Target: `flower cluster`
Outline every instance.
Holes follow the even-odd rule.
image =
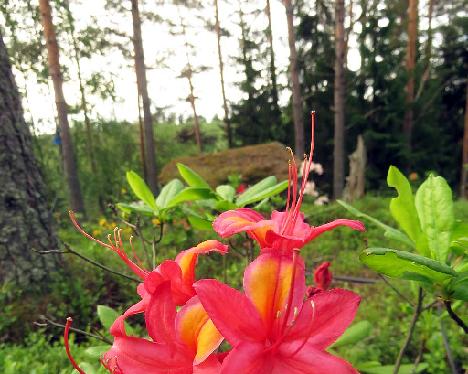
[[[293,156],[289,166],[289,182],[287,204],[284,211],[273,211],[269,220],[252,209],[242,208],[221,213],[213,223],[214,229],[222,239],[244,231],[260,246],[259,255],[245,268],[242,292],[214,279],[195,280],[195,267],[199,255],[215,252],[225,255],[229,247],[216,240],[208,240],[178,254],[175,260],[165,260],[152,271],[147,271],[132,261],[124,250],[119,230],[106,244],[85,234],[75,221],[76,225],[86,236],[117,253],[129,267],[141,280],[137,290],[141,300],[116,319],[110,331],[114,339],[112,348],[102,356],[102,363],[110,372],[130,374],[167,373],[175,374],[204,373],[356,373],[355,369],[344,360],[330,354],[326,350],[345,330],[353,320],[361,298],[353,292],[341,289],[329,289],[332,278],[328,269],[329,263],[324,263],[314,273],[314,287],[306,287],[304,262],[300,254],[301,248],[324,232],[343,225],[362,232],[365,228],[360,221],[341,219],[316,227],[308,225],[300,211],[308,175],[312,167],[313,139],[312,134],[311,155],[305,158],[302,169],[302,181],[299,186],[297,169]],[[143,314],[148,338],[130,336],[125,329],[125,319],[136,314]]]

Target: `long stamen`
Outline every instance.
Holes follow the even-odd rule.
[[[291,169],[292,168],[291,161],[288,161],[288,188],[287,197],[286,212],[290,212],[289,211],[290,204],[291,194],[292,174]]]
[[[294,357],[304,346],[307,342],[307,341],[311,336],[313,332],[313,321],[314,323],[316,313],[315,304],[313,300],[309,301],[311,302],[313,312],[312,317],[310,324],[309,330],[305,335],[302,343],[301,344],[289,357],[290,358]]]
[[[64,335],[64,343],[67,355],[69,360],[75,369],[81,374],[86,374],[78,365],[71,354],[70,350],[69,339],[69,333],[72,322],[72,318],[68,316],[67,321],[65,326]]]
[[[284,317],[283,324],[282,328],[284,329],[286,327],[292,307],[294,290],[295,280],[295,276],[297,269],[298,249],[294,249],[293,254],[293,259],[292,278],[291,278],[289,294],[288,296],[287,307]]]

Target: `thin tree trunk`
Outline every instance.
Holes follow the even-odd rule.
[[[461,178],[461,192],[460,194],[462,198],[468,199],[468,82],[467,82],[465,94],[465,103],[464,124],[463,147],[462,163]]]
[[[427,30],[428,37],[426,46],[425,57],[425,67],[424,71],[420,80],[420,84],[415,97],[415,101],[417,101],[422,93],[426,82],[429,80],[431,71],[432,46],[432,37],[433,33],[432,20],[433,16],[434,0],[429,0],[428,21],[428,32]]]
[[[406,108],[404,117],[403,132],[406,138],[407,146],[408,150],[411,151],[411,138],[413,126],[413,108],[415,85],[415,79],[414,75],[415,71],[416,55],[417,26],[418,10],[418,0],[408,0],[408,24],[407,29],[408,35],[408,39],[406,55],[406,67],[408,78],[406,86],[406,101],[405,99]]]
[[[143,110],[144,140],[145,162],[147,177],[146,182],[154,194],[157,192],[157,178],[155,156],[155,151],[152,116],[150,106],[150,101],[147,88],[147,84],[146,71],[144,59],[144,52],[141,31],[141,20],[138,5],[138,0],[131,0],[132,9],[133,33],[134,60],[138,91],[142,100]]]
[[[271,11],[270,0],[267,0],[265,10],[268,20],[267,33],[267,37],[270,48],[270,73],[272,88],[272,100],[273,108],[276,113],[280,113],[278,94],[277,79],[275,61],[275,55],[273,43],[273,35],[272,22]]]
[[[224,71],[224,65],[222,56],[221,43],[221,31],[219,19],[219,5],[218,0],[214,0],[215,6],[215,13],[216,19],[215,28],[217,36],[217,46],[218,58],[220,77],[222,96],[223,100],[224,116],[224,121],[226,128],[228,140],[228,147],[232,149],[233,143],[231,124],[229,114],[229,110],[227,102],[225,90]]]
[[[13,281],[24,290],[40,287],[39,291],[45,291],[51,272],[57,271],[57,257],[53,255],[49,256],[40,255],[34,251],[54,250],[58,248],[58,242],[53,227],[52,218],[47,205],[45,185],[36,160],[32,151],[32,138],[24,119],[21,101],[1,33],[0,33],[0,183],[1,187],[0,192],[0,256],[0,283],[7,281]]]
[[[345,128],[344,124],[345,118],[345,84],[344,69],[345,51],[344,28],[344,12],[345,14],[344,0],[335,0],[335,74],[334,97],[334,171],[333,190],[335,199],[341,198],[343,193],[345,176],[345,147],[344,143],[345,133]]]
[[[139,139],[140,143],[139,145],[141,162],[143,171],[144,179],[147,180],[147,174],[145,160],[145,154],[144,133],[144,128],[143,121],[141,113],[141,97],[138,91],[137,93],[138,112],[139,134]]]
[[[77,68],[80,96],[80,106],[84,116],[84,120],[86,131],[87,142],[86,147],[90,163],[91,171],[94,176],[98,176],[98,170],[95,153],[94,141],[91,121],[89,116],[88,103],[86,96],[85,88],[83,83],[81,67],[80,56],[81,55],[79,47],[77,43],[75,35],[74,18],[71,12],[69,2],[68,0],[65,1],[65,6],[70,27],[70,34],[74,51],[74,57]],[[100,209],[102,213],[105,211],[105,202],[99,190],[97,197]]]
[[[292,0],[282,0],[286,10],[288,29],[288,38],[290,53],[290,72],[292,84],[292,104],[295,141],[295,152],[300,158],[304,153],[304,133],[303,122],[302,99],[297,60],[297,53],[295,43],[295,32],[293,22],[293,7]]]
[[[59,53],[59,48],[52,19],[51,8],[48,0],[40,0],[39,5],[48,54],[48,62],[49,74],[53,82],[58,118],[62,148],[62,154],[65,174],[69,190],[71,209],[84,213],[84,207],[73,147],[69,126],[68,117],[68,107],[64,97],[62,85],[63,85],[63,80],[60,68]]]

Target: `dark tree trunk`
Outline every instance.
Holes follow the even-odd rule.
[[[53,82],[60,134],[62,149],[63,164],[69,190],[71,208],[76,211],[84,212],[84,207],[78,175],[72,140],[69,128],[68,115],[68,107],[63,94],[63,80],[60,67],[59,50],[54,25],[52,19],[51,8],[48,0],[40,0],[39,5],[44,33],[44,37],[47,45],[49,74]]]
[[[55,250],[59,246],[52,225],[52,218],[47,206],[44,183],[32,150],[32,137],[24,120],[21,102],[2,37],[0,34],[0,186],[0,284],[8,280],[16,282],[27,290],[35,284],[42,288],[49,278],[49,274],[57,269],[57,257],[50,255],[41,255],[33,251]]]
[[[345,132],[344,122],[345,118],[344,114],[345,110],[345,80],[344,73],[345,49],[344,12],[345,14],[344,0],[336,0],[335,5],[335,73],[334,96],[334,169],[333,190],[335,199],[341,198],[343,193],[345,176],[345,148],[344,144]]]
[[[147,178],[146,182],[149,186],[153,193],[157,193],[157,178],[155,156],[155,151],[152,116],[150,106],[150,101],[147,88],[146,69],[144,59],[144,52],[141,31],[141,19],[138,4],[138,0],[131,0],[132,9],[133,31],[133,38],[135,70],[136,74],[138,92],[142,100],[143,112],[144,142],[145,162],[145,166]]]
[[[468,81],[466,85],[465,98],[465,102],[464,125],[464,129],[462,155],[462,159],[461,182],[461,198],[468,199]]]
[[[278,94],[277,77],[276,72],[275,59],[275,55],[273,43],[273,35],[272,20],[271,13],[270,0],[267,0],[265,10],[268,20],[267,33],[267,37],[269,45],[270,51],[270,74],[272,89],[272,100],[273,108],[276,113],[280,113]]]
[[[218,0],[214,0],[215,10],[215,18],[216,20],[215,24],[215,28],[217,36],[217,46],[218,58],[220,77],[221,88],[223,101],[224,115],[224,122],[226,127],[228,142],[228,147],[232,149],[233,143],[232,132],[230,119],[229,114],[229,110],[225,92],[224,69],[224,65],[222,56],[221,43],[221,31],[219,19],[219,7]]]
[[[292,0],[283,0],[286,11],[288,30],[288,38],[290,53],[290,73],[292,84],[292,104],[295,141],[295,151],[299,158],[304,154],[304,138],[303,117],[302,98],[297,60],[297,53],[295,43],[295,32],[293,22],[293,7]]]

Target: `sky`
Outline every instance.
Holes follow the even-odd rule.
[[[171,35],[168,24],[145,21],[142,26],[149,95],[154,106],[186,117],[191,115],[191,106],[185,99],[188,95],[188,84],[186,80],[178,77],[187,61],[184,46],[184,37]],[[173,6],[161,6],[147,0],[140,10],[158,15],[164,19],[177,19],[178,15],[191,18],[187,23],[191,26],[187,41],[195,47],[191,62],[193,66],[206,66],[208,69],[194,76],[195,95],[197,99],[197,112],[209,120],[216,115],[223,117],[221,90],[219,76],[216,34],[204,28],[201,20],[193,19],[193,12],[189,14]],[[138,116],[137,96],[133,61],[125,59],[118,50],[113,50],[104,55],[81,60],[83,76],[88,76],[97,69],[112,73],[117,102],[103,101],[96,97],[90,98],[92,109],[91,118],[97,118],[125,120],[136,123]],[[50,79],[48,85],[38,84],[36,77],[31,74],[25,76],[16,71],[17,82],[24,95],[25,117],[32,122],[35,133],[55,133],[55,110],[52,83]],[[236,86],[243,78],[240,66],[234,63],[234,58],[239,52],[239,38],[240,30],[238,26],[237,1],[230,4],[220,1],[220,21],[222,28],[228,29],[231,35],[222,39],[222,51],[225,64],[225,82],[228,101],[234,102],[240,99],[242,94]],[[92,22],[92,17],[96,18],[100,27],[115,26],[131,35],[132,25],[130,11],[125,14],[105,9],[105,0],[75,0],[70,2],[78,31]],[[287,71],[289,60],[289,50],[287,40],[287,27],[284,7],[280,0],[271,0],[271,7],[273,26],[273,39],[279,83],[287,87]],[[75,63],[62,54],[62,62],[69,70],[69,78],[64,84],[65,97],[68,103],[76,105],[79,101],[79,88]],[[358,70],[360,66],[360,57],[356,47],[356,36],[360,25],[356,23],[354,31],[350,37],[348,57],[348,69]],[[247,21],[255,28],[265,28],[267,20],[266,16],[262,13]],[[214,7],[210,6],[200,12],[201,18],[210,20],[214,24]],[[247,1],[247,10],[255,8],[261,9],[266,4],[264,0]],[[281,91],[280,101],[285,104],[290,98],[290,91],[286,89]],[[82,120],[81,114],[73,114],[71,120]],[[67,44],[69,40],[60,39],[58,43]],[[165,67],[155,62],[163,60]]]

